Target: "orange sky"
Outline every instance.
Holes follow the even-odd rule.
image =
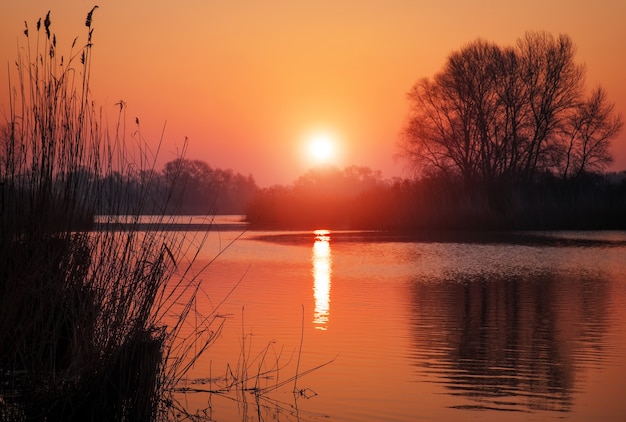
[[[290,183],[313,164],[305,158],[303,142],[310,133],[321,130],[333,133],[339,140],[337,166],[356,164],[383,171],[385,177],[408,176],[403,163],[395,160],[396,143],[407,114],[406,93],[419,78],[432,75],[441,69],[450,52],[479,37],[504,45],[511,44],[528,29],[570,34],[578,48],[577,61],[587,64],[587,86],[603,85],[619,111],[626,117],[626,3],[622,0],[585,1],[529,0],[513,4],[499,0],[471,1],[370,0],[262,1],[152,0],[102,0],[94,16],[94,37],[92,89],[97,103],[104,106],[110,120],[116,116],[114,103],[125,100],[129,125],[139,116],[144,137],[157,140],[167,120],[164,145],[159,163],[174,159],[186,135],[189,140],[187,158],[200,158],[213,166],[253,174],[259,186]],[[17,40],[23,40],[24,19],[33,25],[50,10],[60,49],[68,49],[76,34],[85,42],[84,18],[95,2],[78,0],[49,1],[25,0],[3,3],[0,15],[0,61],[3,69],[16,58]],[[626,170],[626,133],[622,133],[614,148],[615,163],[611,170]],[[6,116],[7,80],[5,69],[0,80],[0,117]]]

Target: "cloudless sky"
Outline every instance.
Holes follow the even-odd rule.
[[[59,55],[68,49],[76,35],[83,44],[86,40],[85,16],[94,4],[100,5],[94,14],[92,90],[96,103],[103,106],[110,122],[116,118],[115,102],[126,101],[128,125],[140,118],[142,135],[153,145],[166,127],[159,165],[175,158],[188,136],[187,158],[201,159],[213,166],[253,175],[260,186],[290,183],[314,164],[306,154],[305,142],[313,133],[323,131],[337,138],[336,166],[359,165],[382,171],[385,177],[409,175],[403,162],[395,159],[397,141],[408,112],[406,93],[419,78],[432,76],[442,68],[448,55],[478,37],[509,46],[530,29],[569,34],[578,48],[577,61],[587,64],[587,87],[604,86],[618,110],[626,117],[626,3],[622,0],[529,0],[512,3],[499,0],[470,1],[370,0],[316,0],[216,1],[108,0],[97,3],[80,0],[49,1],[45,0],[4,1],[0,9],[0,119],[6,116],[8,92],[7,63],[14,63],[26,20],[33,34],[36,21],[51,9],[52,29],[57,35]],[[626,133],[622,133],[613,150],[616,161],[611,170],[626,170]]]

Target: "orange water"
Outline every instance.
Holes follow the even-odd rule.
[[[234,389],[225,394],[189,393],[176,396],[187,409],[217,420],[333,420],[337,421],[492,420],[626,420],[626,233],[543,233],[539,235],[582,240],[578,242],[521,242],[463,243],[411,242],[330,232],[280,233],[247,232],[198,275],[203,285],[195,308],[203,315],[218,312],[225,320],[222,333],[190,371],[185,385],[207,390],[218,388],[221,376],[229,373],[249,375],[244,387],[261,389],[260,396]],[[198,270],[215,257],[239,232],[211,233],[193,267]],[[236,289],[215,312],[216,306],[241,279]],[[308,374],[304,372],[328,363]]]

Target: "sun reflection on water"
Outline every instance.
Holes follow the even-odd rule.
[[[313,266],[312,270],[314,281],[313,291],[315,306],[313,323],[316,329],[326,330],[329,319],[332,263],[330,243],[330,230],[314,230],[315,240],[312,255],[312,262]]]

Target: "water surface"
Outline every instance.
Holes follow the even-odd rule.
[[[200,268],[231,244],[201,275],[202,289],[196,307],[208,315],[236,284],[236,288],[218,310],[226,318],[222,334],[190,371],[188,385],[213,390],[224,374],[248,374],[247,386],[264,392],[259,398],[246,391],[227,394],[189,393],[181,396],[188,409],[216,420],[446,421],[451,420],[626,420],[626,358],[626,232],[556,232],[513,234],[482,237],[412,239],[380,233],[330,232],[247,232],[232,244],[228,243],[242,232],[234,231],[211,232],[193,268]],[[333,362],[294,380],[293,376],[329,362]]]

